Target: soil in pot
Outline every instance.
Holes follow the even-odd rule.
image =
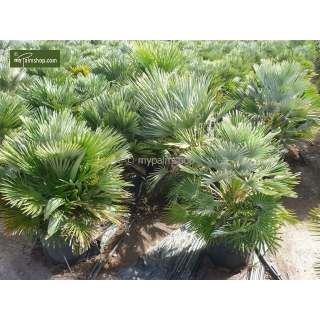
[[[218,244],[208,244],[206,248],[206,252],[212,263],[216,267],[225,271],[233,272],[237,272],[246,267],[252,261],[253,257],[253,253],[245,254],[234,248],[233,246],[226,242],[222,242]]]
[[[85,258],[86,254],[87,256],[87,251],[84,252],[80,254],[75,254],[72,252],[72,248],[70,244],[65,241],[61,239],[60,239],[59,243],[57,242],[54,243],[45,241],[42,242],[43,249],[46,256],[49,261],[54,265],[63,265],[67,266],[65,259],[67,260],[69,265],[71,266],[78,262],[81,259]]]

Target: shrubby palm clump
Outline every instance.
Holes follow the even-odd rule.
[[[15,129],[19,127],[22,123],[20,116],[25,116],[31,113],[30,112],[29,109],[25,106],[23,101],[15,96],[0,92],[0,144],[5,136]]]
[[[18,87],[20,85],[24,83],[30,83],[31,79],[23,69],[15,68],[10,68],[9,59],[8,55],[2,55],[4,56],[0,56],[0,91],[6,92],[10,92],[15,91]]]
[[[75,110],[78,104],[82,101],[80,96],[73,88],[71,81],[67,81],[62,84],[57,84],[53,83],[50,79],[43,78],[37,78],[31,85],[20,87],[18,93],[32,109],[37,109],[44,106],[49,108],[53,110],[62,110],[66,109]]]
[[[109,84],[102,76],[93,74],[89,74],[88,76],[79,75],[72,85],[72,88],[75,92],[79,94],[83,101],[86,100],[97,97],[98,96],[110,88]]]
[[[288,42],[285,48],[277,52],[276,60],[277,62],[288,61],[294,61],[300,63],[304,69],[308,71],[308,74],[314,75],[314,62],[316,59],[316,45],[315,41],[299,40],[292,40]]]
[[[217,107],[214,100],[217,91],[209,89],[210,83],[210,79],[205,77],[194,77],[190,74],[178,75],[175,73],[169,74],[155,68],[152,72],[147,72],[135,82],[135,97],[140,107],[139,111],[141,115],[142,119],[141,133],[148,146],[158,158],[175,158],[179,156],[181,151],[200,144],[206,139],[206,132],[214,118],[214,113]],[[155,187],[161,179],[164,184],[163,190],[167,190],[170,185],[175,184],[179,176],[179,167],[174,163],[168,163],[159,166],[150,174],[149,179],[151,189]]]
[[[186,147],[195,143],[201,136],[202,128],[208,125],[213,115],[216,106],[214,105],[215,90],[209,90],[210,79],[203,77],[194,77],[188,74],[182,75],[164,73],[157,69],[155,69],[145,74],[135,82],[135,87],[136,91],[135,98],[140,105],[140,111],[143,117],[143,124],[142,133],[149,141],[155,141],[158,146],[171,146]]]
[[[94,62],[91,67],[92,73],[104,76],[106,80],[112,83],[123,83],[129,79],[134,78],[136,70],[135,66],[130,60],[128,55],[121,54],[118,50],[115,55],[114,53],[106,57],[101,58]]]
[[[154,151],[157,157],[165,159],[171,159],[174,161],[157,166],[149,176],[149,185],[152,190],[160,181],[163,185],[162,189],[167,193],[172,188],[179,182],[181,172],[177,163],[185,161],[180,156],[182,152],[203,144],[208,138],[208,133],[216,122],[220,121],[223,116],[231,110],[234,106],[230,103],[222,105],[218,103],[219,97],[219,88],[211,88],[211,76],[197,76],[193,73],[186,73],[182,75],[175,73],[169,74],[155,68],[152,72],[148,72],[135,82],[135,87],[136,91],[135,98],[138,102],[140,106],[140,111],[142,118],[142,128],[141,132],[149,148]]]
[[[284,144],[294,143],[297,138],[310,137],[312,128],[320,125],[319,98],[315,91],[315,88],[311,85],[306,76],[306,72],[299,63],[284,61],[280,63],[273,63],[269,60],[265,60],[259,65],[254,65],[254,74],[250,75],[243,89],[239,89],[236,94],[236,98],[241,109],[249,115],[254,122],[258,122],[263,121],[269,130],[273,132],[277,132],[277,138]]]
[[[135,158],[142,157],[147,157],[151,155],[150,150],[147,150],[148,146],[144,142],[143,136],[141,132],[141,116],[138,111],[138,105],[132,98],[130,93],[127,90],[115,91],[111,89],[102,94],[83,103],[80,108],[80,117],[86,121],[88,126],[95,130],[98,128],[113,128],[125,137],[130,147],[130,151]]]
[[[133,60],[142,71],[146,71],[152,68],[156,67],[166,72],[171,72],[175,70],[180,70],[184,68],[188,60],[188,58],[184,53],[178,46],[173,43],[160,42],[150,41],[146,41],[142,42],[134,42],[133,47],[131,54]]]
[[[0,162],[8,167],[2,179],[0,190],[7,206],[1,208],[1,217],[7,230],[13,234],[21,234],[33,239],[39,237],[43,240],[55,240],[62,238],[71,243],[74,251],[85,251],[97,235],[97,229],[99,225],[109,219],[115,222],[126,212],[124,202],[127,195],[123,188],[127,185],[122,178],[122,167],[118,164],[129,156],[126,143],[122,137],[110,129],[92,131],[82,122],[78,122],[68,110],[58,112],[40,108],[39,115],[34,118],[26,117],[22,118],[24,125],[20,131],[4,140],[0,153]]]
[[[137,106],[135,102],[130,99],[127,99],[126,92],[122,91],[117,92],[117,91],[108,90],[102,94],[88,101],[81,106],[80,115],[86,120],[88,125],[94,130],[100,127],[113,127],[129,139],[133,139],[134,135],[140,133],[140,118],[137,111]]]
[[[167,218],[172,223],[183,222],[201,237],[210,242],[218,243],[222,241],[226,241],[241,250],[251,252],[257,247],[261,249],[265,244],[271,250],[276,249],[279,244],[279,229],[284,221],[295,221],[286,210],[279,201],[283,196],[294,197],[293,187],[297,182],[297,176],[291,173],[287,164],[281,160],[278,151],[278,146],[274,139],[275,134],[267,133],[262,123],[254,125],[243,115],[239,113],[235,113],[224,118],[222,122],[216,125],[209,141],[183,154],[189,164],[180,165],[183,175],[179,183],[171,190],[172,202],[168,209]]]
[[[73,73],[68,70],[64,68],[27,68],[26,71],[28,75],[33,77],[34,80],[36,78],[35,77],[49,80],[53,83],[58,85],[61,84],[65,83],[67,81],[72,79]]]
[[[25,100],[30,107],[34,109],[44,106],[54,110],[60,110],[69,109],[77,113],[80,104],[97,96],[98,96],[110,88],[109,84],[102,76],[91,74],[87,76],[79,75],[75,80],[66,79],[66,81],[62,83],[54,83],[51,79],[43,78],[36,78],[31,85],[21,87],[18,91],[18,95]]]

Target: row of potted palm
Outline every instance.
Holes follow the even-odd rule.
[[[148,192],[156,188],[166,199],[165,219],[172,223],[182,223],[211,244],[209,252],[214,252],[212,259],[217,256],[217,245],[223,244],[223,252],[229,247],[243,255],[265,246],[274,251],[279,245],[279,228],[285,221],[296,222],[290,213],[281,204],[281,197],[294,197],[293,187],[298,181],[297,176],[291,173],[281,156],[281,151],[296,138],[308,136],[319,123],[319,99],[308,78],[309,74],[298,62],[262,60],[245,76],[245,70],[223,74],[225,66],[217,66],[215,61],[204,61],[204,43],[192,43],[105,43],[98,45],[86,42],[66,44],[62,42],[39,44],[50,48],[57,46],[63,50],[64,68],[60,70],[27,70],[29,83],[22,82],[9,91],[7,83],[0,101],[2,120],[0,131],[3,140],[0,151],[1,175],[0,191],[2,196],[1,217],[6,228],[10,233],[26,235],[33,240],[40,238],[47,251],[72,249],[73,254],[82,254],[97,239],[99,227],[109,220],[119,224],[129,212],[127,204],[129,198],[123,173],[126,158],[182,158],[184,163],[169,163],[147,167]]]

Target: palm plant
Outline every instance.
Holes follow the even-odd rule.
[[[156,67],[166,72],[170,72],[184,68],[187,62],[187,58],[182,50],[177,46],[173,43],[160,42],[150,41],[146,41],[142,42],[135,42],[132,49],[131,56],[134,62],[139,66],[142,71],[150,70],[152,68]],[[191,59],[191,57],[188,58]]]
[[[88,248],[97,235],[98,226],[108,220],[118,223],[126,212],[124,204],[127,194],[123,188],[128,184],[122,180],[122,168],[119,163],[129,157],[128,148],[123,137],[109,129],[92,131],[82,122],[77,121],[69,110],[58,112],[40,108],[35,119],[28,117],[22,117],[24,125],[20,131],[5,138],[0,154],[0,162],[8,167],[1,181],[0,190],[6,205],[0,208],[4,226],[9,233],[16,234],[21,234],[33,239],[40,237],[43,241],[57,241],[62,238],[72,245],[74,252],[82,252]]]
[[[126,93],[123,91],[114,91],[108,90],[102,94],[88,101],[81,106],[80,114],[92,129],[95,130],[100,127],[113,127],[127,138],[130,140],[134,139],[134,136],[140,132],[140,118],[137,112],[137,106],[134,101],[126,98]]]
[[[32,76],[36,76],[45,79],[50,79],[51,82],[58,85],[61,84],[66,83],[64,82],[69,81],[72,76],[72,74],[66,70],[62,68],[42,68],[36,67],[38,68],[27,68],[26,71],[28,75]]]
[[[92,64],[92,73],[104,76],[109,82],[116,83],[122,83],[131,78],[134,78],[135,72],[135,67],[134,65],[127,56],[117,52],[117,55],[111,55],[107,57],[99,59]]]
[[[319,97],[317,95],[315,90],[306,77],[306,72],[299,63],[284,61],[280,63],[273,63],[269,60],[265,60],[259,65],[254,65],[255,73],[250,75],[243,89],[238,90],[235,95],[239,108],[249,115],[254,122],[263,121],[271,132],[277,132],[277,138],[284,144],[289,144],[294,142],[298,138],[310,137],[312,133],[312,128],[319,125],[320,121]]]
[[[209,88],[210,79],[205,77],[196,78],[191,75],[178,76],[177,74],[169,74],[156,68],[144,74],[127,88],[123,87],[119,90],[110,90],[82,105],[80,113],[90,126],[94,129],[100,126],[105,127],[114,127],[126,137],[132,148],[132,153],[136,156],[156,154],[162,155],[177,154],[177,150],[187,148],[191,145],[199,143],[204,137],[205,127],[208,127],[213,119],[213,112],[216,108],[214,101],[216,91]],[[145,152],[148,147],[149,152]]]
[[[198,139],[202,139],[201,127],[210,126],[216,106],[214,102],[216,91],[209,88],[210,82],[210,78],[206,77],[194,77],[190,74],[185,74],[180,76],[175,73],[169,74],[158,69],[154,69],[144,74],[135,82],[134,89],[134,95],[140,106],[140,111],[143,118],[143,134],[146,139],[155,141],[159,147],[177,146],[182,148],[198,142]]]
[[[310,73],[314,73],[314,62],[316,59],[316,47],[314,41],[302,40],[290,40],[286,45],[286,47],[280,50],[277,50],[277,55],[275,58],[276,61],[285,61],[283,60],[291,61],[295,61],[300,63],[305,69],[310,71]]]
[[[27,74],[24,69],[20,68],[10,68],[9,59],[10,58],[6,55],[2,55],[1,57],[0,55],[0,91],[9,92],[13,92],[22,84],[30,83],[31,79]]]
[[[83,101],[82,97],[76,92],[72,86],[72,81],[67,81],[61,84],[57,84],[53,83],[50,79],[44,78],[36,78],[33,84],[28,86],[25,86],[19,89],[17,93],[34,109],[44,106],[54,110],[61,110],[67,108],[71,110],[76,110],[79,103]]]
[[[218,110],[218,106],[215,102],[217,91],[210,87],[210,77],[196,77],[191,74],[178,75],[175,73],[169,74],[158,69],[153,69],[144,74],[135,82],[133,90],[135,98],[140,106],[138,110],[141,115],[141,135],[148,147],[156,157],[161,158],[163,163],[153,167],[153,171],[149,176],[149,182],[150,192],[160,182],[162,188],[158,188],[158,192],[167,190],[179,180],[180,171],[177,163],[181,160],[179,156],[183,150],[187,150],[194,146],[202,144],[206,139],[206,133],[215,121],[219,120],[226,110]]]
[[[208,75],[204,76],[196,75],[192,73],[186,73],[182,75],[175,73],[168,74],[158,69],[152,69],[152,71],[146,73],[134,83],[133,95],[139,104],[139,111],[142,117],[142,134],[145,139],[158,150],[166,150],[174,153],[174,150],[181,149],[186,149],[202,143],[206,138],[206,133],[211,126],[222,118],[231,109],[232,104],[221,106],[217,103],[219,88],[211,88],[211,79]]]
[[[0,40],[0,50],[6,50],[10,48],[12,45],[13,47],[14,41],[12,40]]]
[[[80,74],[84,75],[82,76],[87,76],[89,73],[89,71],[87,67],[83,65],[82,66],[76,67],[70,67],[70,69],[74,75],[74,76],[78,76]]]
[[[271,250],[276,249],[279,244],[279,229],[284,221],[295,222],[290,213],[283,207],[279,201],[283,196],[294,197],[293,185],[297,183],[297,176],[291,173],[287,164],[281,160],[278,154],[278,146],[273,140],[275,133],[266,133],[263,124],[253,125],[243,114],[235,113],[224,118],[222,122],[216,124],[208,140],[203,144],[183,154],[188,164],[180,165],[182,172],[179,183],[170,190],[171,203],[167,210],[167,218],[169,222],[174,223],[180,222],[184,223],[200,237],[209,242],[218,243],[224,241],[243,251],[251,252],[257,247],[261,250],[265,244]]]
[[[103,76],[100,75],[90,74],[88,76],[84,76],[79,74],[77,78],[73,83],[72,85],[72,89],[78,94],[82,97],[82,100],[88,100],[98,96],[110,88],[110,84],[105,80]]]
[[[125,137],[129,145],[129,149],[134,158],[146,157],[150,156],[152,152],[148,149],[148,145],[144,141],[141,131],[141,116],[138,111],[138,105],[132,98],[129,91],[123,90],[115,91],[113,90],[107,90],[99,96],[85,102],[80,108],[80,115],[94,131],[98,128],[113,128]]]
[[[7,135],[14,129],[20,126],[22,123],[20,116],[27,116],[30,112],[21,99],[18,98],[9,94],[0,92],[0,145],[6,134]]]

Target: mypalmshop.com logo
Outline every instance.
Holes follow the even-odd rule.
[[[23,68],[32,67],[60,67],[60,50],[10,50],[10,67],[19,67]]]

